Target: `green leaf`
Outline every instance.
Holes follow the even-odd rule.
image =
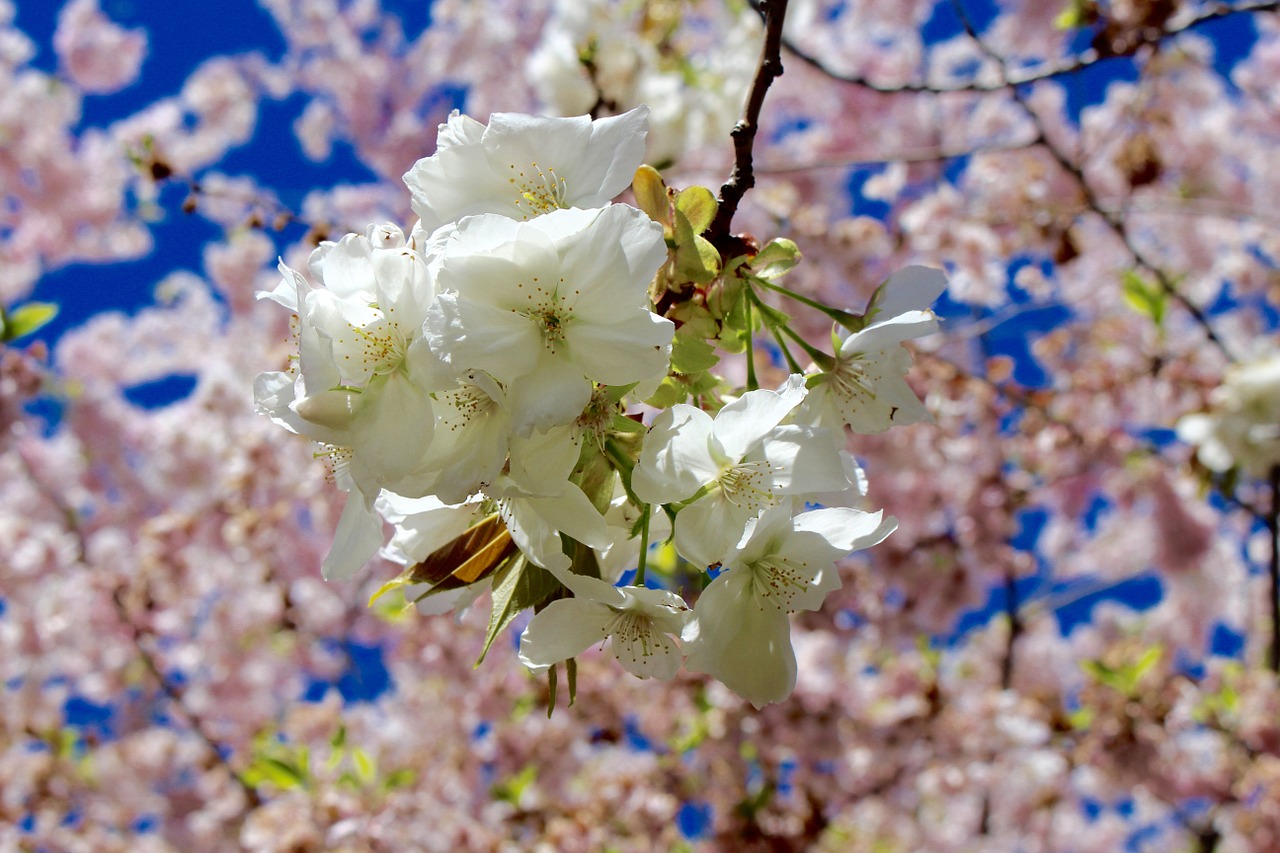
[[[1144,675],[1152,669],[1162,659],[1164,651],[1162,646],[1158,644],[1149,648],[1133,666],[1130,681],[1130,692],[1133,692]]]
[[[10,311],[0,310],[0,342],[9,342],[33,333],[53,320],[59,311],[59,306],[53,303],[39,302],[28,302]]]
[[[1122,277],[1122,291],[1125,302],[1137,312],[1150,317],[1157,326],[1161,326],[1165,315],[1167,300],[1164,290],[1154,283],[1150,283],[1135,271],[1130,270]]]
[[[414,584],[411,575],[411,569],[381,585],[371,596],[367,603],[366,607],[372,607],[382,596],[391,591]]]
[[[789,315],[761,301],[755,303],[756,313],[760,316],[765,326],[772,328],[784,326],[788,324],[791,319]]]
[[[476,666],[481,664],[495,639],[515,618],[523,610],[543,604],[560,591],[560,584],[550,573],[522,556],[505,564],[494,576],[490,619],[483,648]]]
[[[366,751],[358,747],[352,751],[352,757],[355,764],[357,777],[362,783],[367,784],[375,778],[376,774],[376,764]]]
[[[1070,0],[1069,4],[1065,7],[1053,21],[1053,26],[1057,29],[1064,30],[1077,29],[1094,23],[1097,18],[1097,10],[1093,0]]]
[[[518,806],[519,801],[524,791],[537,779],[537,769],[535,765],[531,764],[525,766],[520,772],[498,784],[491,789],[491,795],[495,798],[509,803],[514,806]]]
[[[665,409],[687,400],[689,395],[687,387],[673,376],[667,376],[662,380],[654,394],[643,402],[658,409]]]
[[[1086,730],[1092,723],[1096,713],[1090,707],[1081,707],[1071,712],[1068,716],[1068,721],[1074,730]]]
[[[706,283],[711,281],[719,274],[721,267],[721,259],[717,250],[705,239],[695,234],[683,214],[677,211],[676,216],[676,249],[675,258],[676,273],[686,280],[698,283]]]
[[[399,768],[389,774],[383,784],[384,789],[390,791],[409,787],[416,783],[418,777],[416,772],[411,768]]]
[[[720,361],[713,345],[697,335],[695,331],[686,325],[676,331],[672,344],[671,367],[676,373],[691,374],[710,369]]]
[[[694,234],[702,234],[711,224],[717,212],[718,204],[713,193],[707,188],[700,186],[693,186],[680,191],[676,197],[675,204],[676,210],[683,214]]]
[[[581,489],[602,516],[609,507],[614,493],[616,472],[602,448],[594,441],[584,441],[575,471],[570,480]]]
[[[756,276],[768,280],[779,278],[799,263],[802,256],[796,244],[789,239],[779,238],[768,242],[751,260],[751,269]]]
[[[604,393],[604,399],[609,405],[614,405],[620,402],[624,396],[635,388],[640,383],[631,383],[626,385],[610,386],[602,386]]]
[[[246,770],[244,774],[246,781],[250,784],[256,786],[265,782],[283,790],[290,790],[304,785],[306,780],[304,776],[299,769],[291,764],[280,759],[268,756],[259,756]]]

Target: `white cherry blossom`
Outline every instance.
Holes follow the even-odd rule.
[[[780,504],[787,495],[848,489],[850,485],[834,443],[814,428],[780,424],[806,397],[801,377],[793,374],[779,391],[753,390],[725,406],[714,418],[696,407],[680,403],[659,414],[649,432],[633,474],[632,487],[639,499],[655,504],[672,504],[693,499],[677,513],[675,524],[675,548],[689,561],[704,567],[714,562],[741,537],[746,522],[766,509]]]
[[[850,552],[880,543],[897,526],[894,519],[846,508],[823,508],[792,517],[789,501],[749,521],[742,541],[723,556],[722,570],[696,601],[693,618],[684,633],[687,670],[712,675],[757,707],[786,699],[796,684],[796,662],[791,643],[789,612],[819,609],[827,594],[841,586],[834,563]]]
[[[412,193],[413,210],[421,219],[423,229],[430,231],[470,215],[490,213],[522,221],[563,208],[600,208],[624,190],[644,158],[649,108],[641,106],[622,115],[594,120],[588,117],[552,118],[509,113],[493,113],[487,126],[455,112],[440,129],[436,154],[418,161],[403,178]]]
[[[492,215],[473,217],[462,222],[444,248],[438,280],[443,291],[426,315],[426,333],[432,349],[442,354],[454,370],[482,369],[506,386],[516,434],[524,435],[574,421],[590,400],[593,381],[606,385],[626,385],[666,373],[674,325],[648,310],[647,287],[668,253],[660,226],[638,210],[624,205],[611,205],[600,210],[563,210],[523,223]]]
[[[872,324],[844,339],[835,356],[835,367],[810,377],[810,394],[798,418],[804,421],[838,430],[848,423],[856,433],[869,434],[882,432],[894,425],[931,422],[932,418],[903,377],[911,367],[911,355],[900,345],[907,340],[937,332],[937,319],[928,308],[944,289],[946,281],[942,271],[912,265],[894,274],[884,286],[871,308]]]
[[[640,587],[616,587],[599,579],[575,574],[565,580],[575,597],[553,601],[533,618],[521,636],[520,659],[530,670],[541,671],[558,662],[578,655],[594,644],[608,641],[611,653],[625,669],[637,676],[671,680],[682,665],[679,647],[673,637],[681,634],[689,618],[689,609],[683,600],[674,592]]]

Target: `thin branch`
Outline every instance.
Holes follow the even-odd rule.
[[[174,706],[189,728],[204,744],[214,762],[224,767],[243,793],[250,808],[257,808],[262,802],[256,788],[231,766],[225,755],[226,751],[223,745],[208,732],[202,719],[186,706],[181,688],[165,675],[155,656],[143,641],[147,633],[132,620],[122,597],[125,587],[116,588],[111,596],[116,614],[123,627],[128,628],[130,643],[161,691]],[[77,563],[87,570],[93,570],[88,558],[87,540],[75,510],[44,482],[20,448],[16,456],[28,479],[39,493],[56,509],[62,518],[65,529],[75,542]]]
[[[1280,1],[1236,4],[1220,3],[1209,7],[1184,23],[1176,26],[1145,31],[1129,41],[1121,50],[1107,52],[1091,49],[1056,64],[1015,75],[1004,74],[1000,81],[983,82],[975,80],[960,84],[929,84],[925,83],[881,84],[860,75],[837,71],[824,61],[796,45],[791,39],[784,39],[783,46],[798,59],[834,80],[854,85],[879,94],[973,92],[991,92],[1071,75],[1112,59],[1131,58],[1145,47],[1160,43],[1167,39],[1200,27],[1208,22],[1233,15],[1280,10]]]
[[[187,708],[182,688],[165,675],[152,651],[147,647],[149,634],[133,620],[123,599],[123,594],[127,587],[122,585],[113,592],[111,597],[119,620],[129,631],[131,641],[140,659],[161,690],[184,719],[188,726],[206,746],[208,752],[215,756],[217,762],[225,767],[231,777],[243,791],[250,808],[256,808],[263,803],[256,789],[238,772],[232,768],[224,756],[225,747],[208,732],[202,720]]]
[[[1271,625],[1270,649],[1268,657],[1268,665],[1274,673],[1280,674],[1280,465],[1273,465],[1269,473],[1269,479],[1271,503],[1267,521],[1270,538],[1270,560],[1269,565]]]
[[[827,169],[854,168],[898,164],[935,163],[972,156],[979,153],[1025,150],[1039,143],[1038,137],[1021,142],[986,144],[948,151],[936,149],[921,149],[914,151],[900,151],[892,154],[857,156],[819,160],[798,164],[765,164],[754,167],[757,174],[782,175]]]
[[[1049,136],[1043,122],[1020,89],[1014,85],[1009,85],[1010,95],[1037,129],[1038,141],[1063,170],[1072,176],[1078,184],[1088,208],[1100,217],[1123,244],[1139,265],[1152,273],[1163,292],[1181,305],[1202,328],[1208,340],[1213,343],[1228,361],[1236,361],[1234,355],[1214,329],[1206,313],[1177,289],[1170,276],[1146,257],[1137,246],[1123,218],[1105,209],[1085,175],[1082,166],[1074,162]],[[962,0],[951,0],[966,33],[986,56],[1000,65],[1003,80],[1008,80],[1007,64],[1003,57],[993,51],[979,35],[963,6]]]
[[[756,184],[753,169],[753,147],[763,103],[769,87],[783,72],[781,57],[782,32],[788,0],[762,0],[761,9],[765,23],[765,39],[756,73],[741,118],[731,133],[734,144],[735,163],[730,177],[721,189],[717,214],[708,230],[708,239],[714,244],[729,236],[731,223],[741,199]]]
[[[1006,616],[1009,622],[1009,630],[1006,642],[1005,652],[1001,667],[1001,687],[1006,690],[1012,687],[1015,658],[1015,645],[1024,630],[1022,618],[1019,612],[1019,603],[1016,585],[1016,579],[1011,571],[1006,571],[1004,578],[1005,603],[1004,607]]]

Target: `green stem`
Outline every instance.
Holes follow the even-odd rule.
[[[752,276],[751,281],[773,291],[814,309],[826,315],[839,324],[849,329],[849,322],[859,322],[863,319],[843,310],[831,307],[763,278],[756,276]]]
[[[747,358],[746,362],[747,380],[747,390],[751,391],[759,388],[758,380],[756,374],[754,354],[754,343],[752,301],[749,299],[744,301],[745,317],[745,333],[747,337]]]
[[[783,324],[780,328],[781,332],[794,340],[813,360],[815,364],[825,371],[828,371],[836,365],[833,357],[814,347],[788,325]]]
[[[785,340],[778,331],[777,329],[769,329],[783,354],[791,373],[800,374],[804,373],[803,369],[793,356],[788,347]]]
[[[619,474],[621,482],[628,497],[636,507],[646,506],[645,502],[639,500],[632,490],[631,481],[634,464],[629,456],[614,438],[605,438],[605,451]]]
[[[641,545],[638,559],[636,576],[634,582],[636,586],[644,587],[645,583],[648,546],[649,548],[649,536],[651,505],[645,504],[641,518]]]

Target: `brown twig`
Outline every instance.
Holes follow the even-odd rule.
[[[799,47],[791,39],[784,39],[783,46],[798,59],[834,80],[851,84],[880,94],[974,92],[989,92],[1069,76],[1111,59],[1133,58],[1142,48],[1160,43],[1166,39],[1195,29],[1211,21],[1238,14],[1274,11],[1280,8],[1280,2],[1234,4],[1220,3],[1210,7],[1179,26],[1159,28],[1150,33],[1145,32],[1132,39],[1119,50],[1104,52],[1093,48],[1055,65],[1018,75],[1004,75],[1000,81],[987,82],[971,81],[967,83],[948,85],[913,83],[888,85],[878,83],[861,75],[839,72],[822,60]]]
[[[113,591],[111,598],[119,621],[128,631],[130,642],[144,666],[190,729],[203,743],[214,762],[224,767],[231,778],[243,792],[250,810],[259,806],[263,802],[255,787],[230,765],[223,745],[208,732],[202,719],[187,707],[181,688],[165,675],[155,656],[144,641],[147,632],[133,621],[123,600],[124,586]],[[63,520],[64,527],[75,543],[77,562],[86,569],[92,570],[93,566],[89,563],[87,540],[74,509],[64,501],[60,495],[47,485],[20,449],[16,456],[28,479],[39,493],[56,509]]]
[[[1132,256],[1137,264],[1151,272],[1163,292],[1182,306],[1201,327],[1206,337],[1223,355],[1228,361],[1235,361],[1234,355],[1213,327],[1206,313],[1177,289],[1169,275],[1146,257],[1136,244],[1123,218],[1107,210],[1096,195],[1083,170],[1083,166],[1073,161],[1047,133],[1043,121],[1016,84],[1008,84],[1008,88],[1011,96],[1037,130],[1037,141],[1061,168],[1075,179],[1089,209],[1103,220]],[[966,33],[983,53],[1000,65],[1002,80],[1009,81],[1006,60],[989,47],[976,30],[963,5],[962,0],[951,0]]]
[[[1271,541],[1269,566],[1271,625],[1270,647],[1268,658],[1268,664],[1273,673],[1280,674],[1280,465],[1272,465],[1269,474],[1270,496],[1270,511],[1267,516],[1267,524]]]
[[[765,96],[772,82],[783,73],[781,58],[782,34],[788,0],[761,0],[760,10],[765,22],[765,39],[759,62],[742,116],[731,133],[734,145],[735,162],[730,178],[721,188],[718,211],[708,230],[708,239],[715,245],[729,236],[731,224],[739,203],[755,182],[753,167],[753,148]]]

